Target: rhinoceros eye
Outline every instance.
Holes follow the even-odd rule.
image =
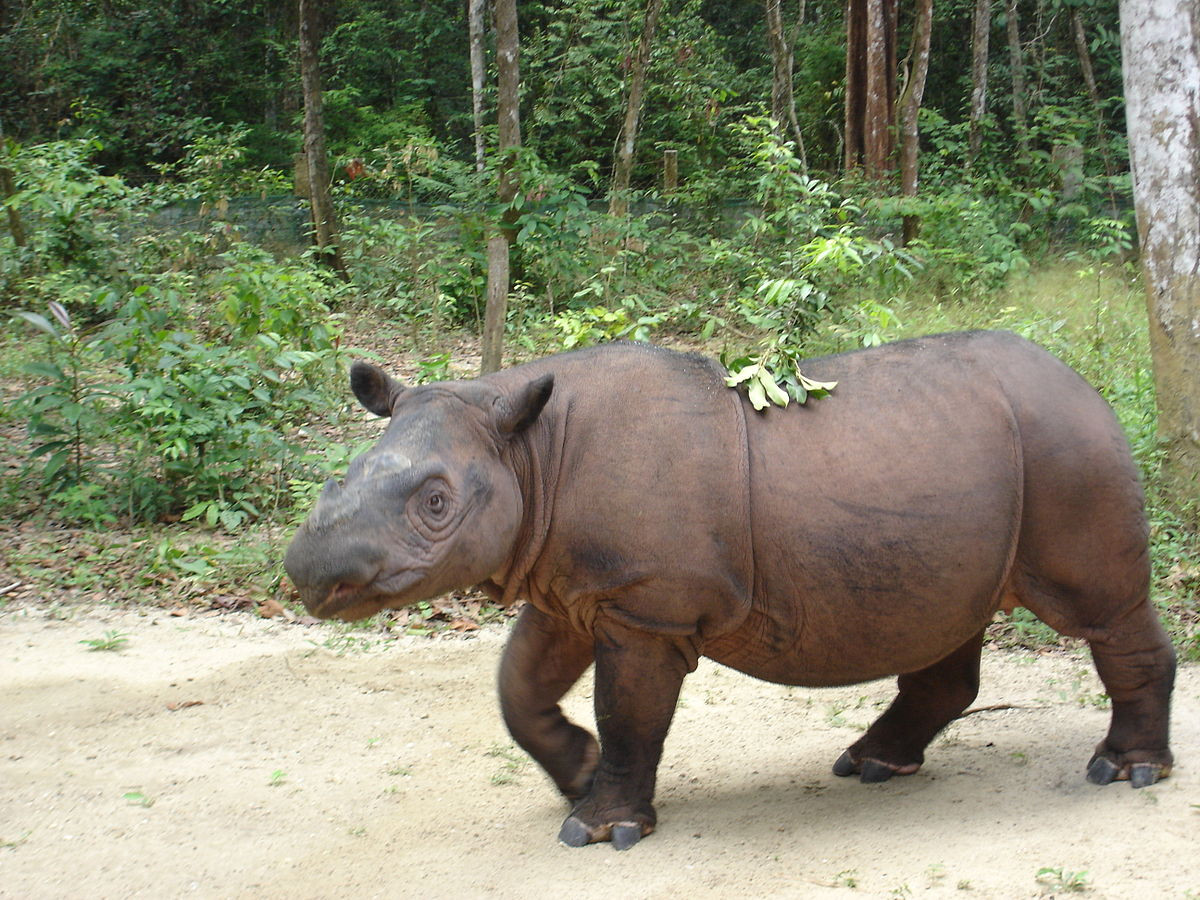
[[[414,518],[418,529],[427,529],[430,533],[439,532],[450,525],[454,518],[451,513],[454,506],[454,492],[443,480],[436,478],[430,480],[411,496],[409,509]]]

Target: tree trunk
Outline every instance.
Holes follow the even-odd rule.
[[[299,0],[299,55],[305,111],[304,118],[304,149],[309,180],[309,200],[315,241],[323,260],[344,279],[348,277],[338,243],[338,228],[330,191],[331,179],[325,141],[322,95],[318,56],[320,40],[319,32],[320,0]]]
[[[845,111],[845,170],[850,172],[861,166],[868,178],[883,178],[890,169],[894,143],[895,43],[897,16],[895,0],[847,0],[846,18],[847,32],[846,102]]]
[[[1022,161],[1026,160],[1029,154],[1028,131],[1026,112],[1026,91],[1023,55],[1020,39],[1018,8],[1018,0],[1006,0],[1006,24],[1010,61],[1012,91],[1013,125]]]
[[[17,208],[12,205],[6,205],[6,211],[9,230],[15,246],[24,247],[27,242],[22,222]],[[0,159],[0,198],[6,201],[15,194],[16,190],[11,169]],[[8,154],[8,142],[4,136],[2,123],[0,126],[0,156]]]
[[[781,0],[765,0],[768,40],[773,66],[772,93],[772,116],[781,134],[785,123],[790,124],[802,170],[806,175],[808,170],[805,146],[796,113],[793,86],[794,64],[793,48],[784,32],[781,9]]]
[[[484,107],[483,100],[485,73],[484,32],[484,13],[487,0],[468,0],[468,20],[474,136],[476,171],[482,173],[485,167],[485,150],[483,130]]]
[[[650,60],[657,23],[661,10],[662,0],[648,0],[642,31],[636,55],[632,62],[626,112],[619,139],[610,200],[609,215],[624,217],[628,211],[628,197],[647,69]]]
[[[988,60],[991,17],[990,0],[976,0],[973,22],[972,41],[972,89],[969,119],[967,168],[971,169],[980,152],[982,141],[982,120],[986,112],[987,100]]]
[[[1167,447],[1166,472],[1188,498],[1200,497],[1200,9],[1193,0],[1120,0],[1120,11],[1127,126],[1142,263],[1147,291],[1151,344],[1159,417],[1159,432]]]
[[[1115,168],[1108,145],[1108,138],[1104,112],[1095,76],[1083,22],[1078,8],[1072,7],[1070,14],[1071,27],[1080,67],[1092,106],[1099,147],[1108,182],[1108,197],[1113,218],[1117,218],[1119,214],[1113,186]]]
[[[501,367],[510,273],[510,249],[515,237],[513,226],[516,217],[511,205],[517,194],[517,179],[513,171],[513,153],[521,144],[519,109],[519,39],[516,0],[496,0],[494,7],[498,80],[497,103],[498,129],[499,201],[504,210],[497,232],[488,237],[488,263],[485,316],[482,338],[481,375],[496,371]]]
[[[930,53],[933,0],[916,0],[908,77],[897,105],[901,134],[900,155],[901,192],[904,197],[916,197],[918,188],[919,142],[918,117],[926,82]],[[903,220],[903,241],[906,246],[916,238],[921,223],[917,215],[906,215]]]

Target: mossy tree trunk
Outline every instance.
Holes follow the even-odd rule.
[[[1120,14],[1127,124],[1142,263],[1146,286],[1151,345],[1159,416],[1159,432],[1167,448],[1167,474],[1186,498],[1200,498],[1200,7],[1192,0],[1120,0]]]

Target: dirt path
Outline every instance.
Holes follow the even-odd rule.
[[[688,680],[660,772],[659,831],[625,854],[605,845],[570,851],[553,840],[565,811],[543,777],[510,743],[495,708],[493,675],[504,633],[487,630],[471,640],[404,639],[361,647],[361,638],[332,628],[291,626],[244,616],[173,618],[165,614],[82,610],[61,621],[29,608],[0,614],[0,896],[8,897],[564,897],[1031,897],[1063,892],[1071,874],[1086,871],[1087,897],[1200,897],[1200,668],[1183,669],[1176,695],[1174,744],[1180,763],[1173,778],[1145,791],[1085,784],[1082,770],[1108,719],[1086,657],[985,654],[982,705],[1009,703],[1021,708],[972,714],[938,739],[921,774],[875,787],[834,777],[829,764],[891,697],[888,683],[821,691],[770,686],[706,663]],[[120,652],[90,652],[80,643],[114,628],[130,636]],[[582,683],[568,700],[572,716],[589,721],[590,687]],[[1042,868],[1062,869],[1061,878],[1035,879]]]

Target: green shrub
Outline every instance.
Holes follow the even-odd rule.
[[[30,461],[40,476],[41,492],[56,503],[59,516],[98,524],[119,515],[138,522],[168,516],[203,519],[231,531],[288,499],[287,482],[308,471],[310,461],[296,436],[298,425],[333,402],[328,392],[338,360],[336,323],[325,302],[332,294],[315,270],[274,263],[264,254],[241,247],[225,256],[226,266],[211,277],[211,301],[190,307],[177,291],[144,284],[126,294],[107,290],[92,306],[110,311],[110,318],[88,330],[77,327],[61,304],[50,306],[54,321],[30,311],[19,315],[47,335],[46,353],[25,368],[37,382],[20,400],[31,440]]]

